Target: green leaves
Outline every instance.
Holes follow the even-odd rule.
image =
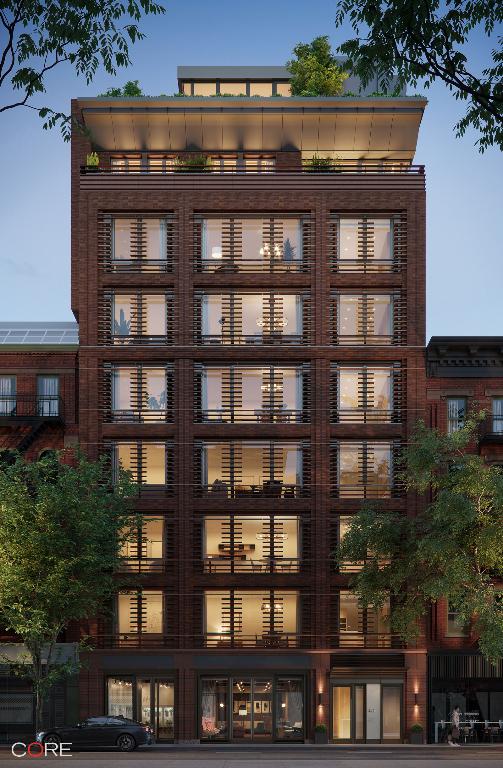
[[[36,691],[45,690],[51,664],[45,669],[35,663],[45,649],[53,647],[59,635],[72,622],[97,615],[121,586],[115,575],[122,561],[121,545],[132,538],[138,527],[137,517],[130,512],[129,499],[135,495],[136,488],[127,473],[121,473],[116,485],[110,488],[105,461],[91,462],[79,455],[74,465],[60,463],[57,456],[52,456],[31,464],[19,456],[14,464],[0,464],[0,621],[9,630],[20,636],[33,658],[31,665],[23,663],[24,676],[31,675]]]
[[[419,424],[404,454],[406,469],[403,475],[407,489],[424,496],[431,488],[431,499],[416,518],[374,506],[364,507],[354,519],[336,554],[337,562],[364,562],[360,571],[353,578],[352,586],[365,605],[382,605],[389,596],[391,603],[391,629],[410,642],[419,635],[431,603],[442,599],[448,601],[478,638],[480,650],[492,660],[503,657],[503,606],[496,584],[503,579],[503,536],[501,526],[503,515],[503,471],[487,464],[480,456],[470,452],[476,443],[478,424],[483,414],[467,420],[463,429],[446,436]]]
[[[348,65],[366,86],[376,75],[380,86],[386,90],[394,77],[398,77],[398,89],[409,84],[416,86],[420,80],[427,89],[437,80],[443,81],[458,100],[468,101],[466,114],[455,126],[456,136],[462,136],[470,126],[481,134],[477,142],[480,152],[493,145],[503,148],[503,36],[496,34],[497,27],[503,20],[503,5],[492,0],[448,0],[440,5],[439,0],[418,2],[414,0],[391,0],[378,4],[370,0],[339,0],[335,25],[340,26],[348,19],[357,37],[342,44],[338,50],[348,57]],[[470,32],[480,26],[487,37],[487,51],[491,56],[491,63],[479,74],[476,67],[473,71],[462,48],[469,42]]]
[[[321,36],[316,38],[309,44],[298,43],[292,51],[296,58],[288,61],[286,65],[291,74],[291,91],[293,96],[333,96],[342,94],[344,83],[348,76],[339,65],[332,53],[329,41],[327,36]]]
[[[29,100],[35,95],[46,92],[46,75],[57,66],[67,62],[90,83],[101,65],[109,75],[116,76],[118,68],[131,65],[129,46],[144,37],[137,24],[144,15],[164,13],[164,7],[148,0],[129,0],[127,5],[111,0],[98,3],[93,0],[76,1],[56,0],[28,0],[22,3],[6,0],[0,9],[0,113],[19,106],[30,106],[40,112],[51,112],[51,118],[44,123],[44,129],[60,124],[65,141],[69,138],[69,117],[46,106],[34,106]]]

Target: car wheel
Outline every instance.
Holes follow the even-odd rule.
[[[131,735],[124,733],[119,736],[116,743],[120,750],[128,752],[129,751],[133,751],[136,747],[136,741]]]
[[[49,743],[54,744],[59,747],[60,741],[61,741],[59,736],[53,733],[49,733],[51,734],[46,735],[43,740],[44,744],[48,744]]]

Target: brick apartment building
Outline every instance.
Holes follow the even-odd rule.
[[[281,67],[181,67],[178,96],[153,99],[76,99],[72,114],[90,130],[92,141],[77,131],[72,138],[72,307],[77,325],[0,324],[0,447],[21,449],[28,457],[78,442],[92,458],[107,451],[113,467],[129,468],[141,486],[136,507],[146,521],[138,542],[127,551],[127,569],[142,576],[140,590],[119,595],[112,619],[98,619],[68,633],[66,643],[89,633],[95,643],[78,680],[79,715],[121,714],[152,724],[158,740],[259,742],[312,740],[316,723],[326,723],[331,741],[404,741],[414,723],[428,724],[428,739],[439,737],[435,722],[446,718],[454,702],[488,720],[503,719],[503,671],[487,668],[447,605],[438,603],[425,623],[421,640],[409,648],[389,632],[382,614],[360,608],[348,588],[351,566],[336,568],[330,555],[363,499],[380,499],[389,507],[414,516],[420,502],[397,482],[395,459],[419,417],[442,429],[453,429],[476,401],[492,413],[479,446],[489,462],[503,463],[503,343],[501,338],[434,338],[425,349],[425,168],[412,164],[425,101],[416,97],[289,98],[288,72]],[[0,728],[16,734],[29,722],[26,690],[21,721],[9,712],[14,682],[1,686]],[[61,691],[48,717],[77,707],[76,686]],[[99,169],[86,167],[86,155],[98,151]],[[316,156],[333,158],[330,170],[316,165]]]

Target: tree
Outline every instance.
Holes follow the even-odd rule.
[[[114,487],[104,481],[107,469],[104,461],[92,462],[80,455],[73,466],[61,463],[56,455],[31,463],[18,456],[16,463],[0,465],[0,619],[5,628],[19,636],[27,651],[13,666],[14,673],[30,680],[33,684],[36,706],[36,728],[38,733],[41,726],[43,705],[51,687],[56,681],[78,670],[78,661],[64,660],[58,657],[57,640],[71,622],[94,616],[99,613],[121,586],[115,575],[121,561],[121,545],[134,536],[137,524],[136,517],[129,512],[129,499],[136,490],[127,473],[121,472]]]
[[[70,138],[71,118],[46,106],[33,106],[32,97],[46,92],[46,76],[62,63],[70,63],[77,74],[83,76],[89,85],[101,63],[108,74],[115,76],[118,68],[131,65],[129,45],[145,37],[137,25],[143,15],[164,13],[165,9],[152,0],[128,0],[127,4],[113,0],[104,0],[99,3],[88,0],[6,0],[0,4],[0,40],[0,113],[23,106],[35,109],[45,120],[44,129],[60,124],[65,141]]]
[[[443,81],[454,94],[456,99],[469,102],[466,113],[455,125],[456,136],[463,136],[470,125],[480,133],[477,143],[481,152],[493,144],[503,148],[503,36],[494,36],[498,23],[503,22],[503,5],[495,0],[432,0],[386,0],[382,3],[376,3],[371,0],[339,0],[335,26],[341,26],[347,17],[357,37],[342,44],[338,50],[347,56],[349,69],[360,77],[364,86],[377,76],[380,90],[386,90],[393,77],[398,76],[398,88],[421,83],[428,89],[436,80]],[[487,39],[487,55],[491,50],[491,58],[480,74],[472,61],[471,65],[464,50],[474,30],[482,30]]]
[[[296,58],[288,61],[286,65],[292,76],[290,81],[292,96],[336,96],[342,93],[344,83],[348,76],[332,53],[329,41],[327,36],[316,37],[310,44],[298,43],[292,51]]]
[[[362,562],[361,570],[353,576],[351,585],[365,606],[383,607],[390,598],[390,628],[408,642],[419,635],[419,624],[432,603],[444,597],[459,614],[460,620],[477,632],[480,650],[487,658],[495,660],[503,657],[503,605],[498,581],[503,580],[503,539],[501,525],[503,510],[503,473],[501,469],[486,464],[482,458],[469,452],[470,446],[476,436],[479,421],[470,418],[462,429],[446,436],[419,424],[404,455],[405,465],[403,476],[406,488],[419,494],[430,493],[431,500],[416,518],[377,507],[364,507],[354,518],[336,554],[337,562]]]
[[[112,87],[102,94],[99,94],[100,97],[110,97],[115,98],[124,97],[128,98],[133,97],[139,97],[144,96],[142,89],[139,85],[139,80],[127,81],[123,88],[114,88]]]

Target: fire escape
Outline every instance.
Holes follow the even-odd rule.
[[[6,431],[2,430],[2,435],[0,439],[0,449],[18,450],[22,455],[27,451],[39,434],[50,424],[63,424],[63,405],[60,396],[14,395],[0,398],[0,427],[8,427]]]

